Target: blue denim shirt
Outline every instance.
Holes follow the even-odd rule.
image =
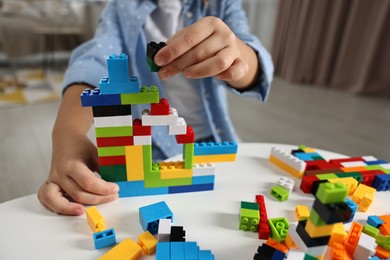
[[[125,53],[129,55],[130,75],[137,75],[142,85],[155,85],[160,87],[160,97],[166,96],[156,73],[150,72],[146,63],[146,44],[144,26],[146,18],[150,15],[157,6],[153,0],[113,0],[108,3],[102,15],[94,38],[83,44],[74,50],[71,57],[70,64],[66,72],[64,82],[64,88],[76,83],[84,83],[98,87],[100,78],[107,75],[106,59],[109,54],[116,53]],[[250,46],[257,52],[261,70],[258,80],[252,89],[242,92],[238,91],[230,87],[224,82],[213,77],[201,79],[199,85],[201,96],[211,130],[216,141],[236,141],[237,137],[228,114],[226,88],[240,96],[253,97],[265,102],[267,98],[273,73],[273,66],[271,58],[268,52],[256,37],[250,33],[246,16],[242,8],[241,0],[209,0],[207,4],[199,0],[182,0],[184,26],[188,26],[205,16],[213,16],[221,18],[239,38]],[[174,136],[169,136],[167,127],[158,127],[152,132],[153,145],[157,145],[169,158],[181,152],[181,146],[177,145]],[[148,107],[141,105],[132,110],[134,117],[140,117],[142,109]]]

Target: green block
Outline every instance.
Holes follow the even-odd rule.
[[[104,156],[124,156],[125,154],[125,146],[115,146],[111,147],[99,147],[97,148],[99,157]]]
[[[376,238],[376,243],[380,246],[382,246],[385,250],[390,251],[390,236],[388,236],[378,235]]]
[[[139,93],[130,93],[120,94],[121,96],[121,103],[122,105],[135,104],[143,104],[158,103],[159,101],[159,92],[157,86],[152,86],[150,87],[142,86]]]
[[[318,260],[318,258],[310,255],[306,253],[304,259],[305,260]]]
[[[100,174],[102,178],[103,179],[107,181],[114,182],[120,182],[127,181],[126,166],[127,165],[113,165],[111,166],[100,166]]]
[[[326,174],[318,174],[316,175],[319,180],[323,180],[334,179],[339,178],[336,174],[332,173],[328,173]]]
[[[249,202],[241,201],[241,208],[249,209],[253,210],[257,210],[258,212],[259,208],[259,205],[255,202]]]
[[[336,173],[337,176],[341,178],[352,177],[358,181],[358,183],[361,183],[363,179],[363,177],[360,173],[356,172],[345,172],[347,173],[342,172],[340,173]]]
[[[281,202],[286,201],[288,199],[289,195],[289,191],[286,189],[278,185],[275,185],[271,190],[270,194],[274,197]]]
[[[160,175],[159,165],[156,163],[152,163],[152,145],[143,145],[144,171],[144,187],[147,188],[162,187],[179,186],[192,185],[192,177],[186,178],[163,179],[161,179],[161,173]]]
[[[133,127],[131,126],[119,126],[115,127],[103,127],[95,128],[96,136],[97,137],[123,137],[132,136],[133,134]]]
[[[320,156],[313,156],[312,159],[315,160],[324,160],[324,158]]]
[[[372,226],[368,224],[366,225],[365,225],[362,232],[372,237],[376,238],[379,234],[379,229]]]
[[[153,60],[148,57],[146,57],[147,65],[149,68],[151,72],[158,72],[160,68],[157,64],[155,64]]]
[[[288,233],[289,223],[285,217],[281,217],[283,218],[272,218],[268,219],[268,223],[271,231],[271,237],[276,241],[280,243],[282,243],[285,239]]]
[[[345,201],[346,198],[348,193],[348,189],[344,183],[339,182],[337,183],[324,183],[320,184],[318,190],[316,194],[316,196],[323,204],[336,203]]]
[[[307,146],[305,145],[299,145],[298,148],[299,149],[303,150],[307,148]]]
[[[239,229],[246,231],[250,231],[255,232],[258,230],[258,226],[260,219],[260,215],[259,210],[255,210],[251,209],[241,208],[240,211],[240,224]]]
[[[320,226],[327,225],[327,223],[323,221],[316,211],[313,209],[311,209],[310,212],[310,216],[309,218],[312,223],[316,226]]]
[[[183,150],[184,168],[187,169],[192,169],[193,167],[194,149],[194,143],[183,144]]]

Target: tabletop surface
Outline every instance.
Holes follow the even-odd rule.
[[[313,195],[303,194],[299,189],[299,180],[295,179],[296,183],[294,190],[287,201],[281,203],[269,195],[270,189],[282,175],[293,178],[269,162],[268,157],[272,146],[277,146],[288,153],[297,146],[277,144],[251,143],[239,144],[237,161],[232,163],[216,163],[216,175],[214,191],[125,198],[106,204],[96,206],[105,219],[107,228],[114,228],[119,242],[128,237],[136,241],[138,235],[143,232],[139,222],[138,211],[139,207],[162,201],[167,203],[174,215],[174,225],[183,226],[186,232],[186,241],[195,241],[202,250],[211,249],[216,259],[251,259],[262,241],[257,238],[257,233],[251,232],[245,232],[238,229],[240,201],[254,201],[257,194],[264,194],[268,218],[285,217],[290,221],[296,221],[295,213],[295,205],[300,204],[306,205],[311,208],[313,200]],[[41,206],[35,194],[0,204],[0,259],[48,259],[97,259],[109,249],[94,250],[92,232],[87,224],[85,215],[78,217],[72,217],[57,215],[47,210]],[[354,219],[364,222],[369,215],[390,214],[390,204],[384,202],[388,192],[377,192],[374,201],[366,213],[357,212]],[[321,150],[317,150],[325,159],[346,157],[342,155]],[[154,256],[144,256],[140,259],[154,259]]]

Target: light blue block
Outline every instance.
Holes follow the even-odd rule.
[[[158,230],[158,223],[159,219],[171,219],[172,222],[173,220],[173,215],[167,204],[163,201],[157,203],[146,206],[139,208],[139,217],[140,223],[144,231],[148,231],[152,234],[157,234]]]
[[[367,220],[367,224],[368,224],[376,228],[379,228],[380,225],[384,224],[383,220],[378,217],[379,216],[373,215],[371,216],[369,216]]]
[[[192,179],[192,185],[201,184],[207,184],[214,183],[215,181],[215,175],[207,175],[205,176],[193,176]]]
[[[181,260],[185,259],[184,248],[184,242],[172,242],[170,243],[171,245],[170,250],[171,256],[171,260]]]
[[[95,249],[99,249],[115,245],[116,243],[116,235],[114,229],[110,229],[99,232],[94,233],[93,236],[94,243]]]
[[[169,260],[171,259],[170,254],[170,242],[159,242],[158,244],[157,242],[156,253],[156,260]]]
[[[199,155],[207,155],[226,154],[236,154],[238,149],[238,146],[236,142],[204,142],[200,143],[194,143],[194,156]]]
[[[199,253],[199,260],[214,260],[214,257],[211,251],[212,250],[200,250]]]
[[[194,260],[199,259],[199,247],[198,247],[196,242],[185,242],[184,245],[184,254],[185,258],[183,259],[190,260]]]

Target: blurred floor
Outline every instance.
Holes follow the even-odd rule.
[[[231,115],[241,138],[245,142],[269,142],[295,144],[303,144],[352,156],[372,155],[390,162],[390,110],[389,101],[376,98],[368,98],[307,86],[298,86],[276,78],[268,101],[262,104],[256,101],[229,95]],[[56,115],[59,103],[53,103],[13,107],[0,109],[0,202],[37,192],[40,185],[46,178],[50,167],[51,145],[51,131]]]

